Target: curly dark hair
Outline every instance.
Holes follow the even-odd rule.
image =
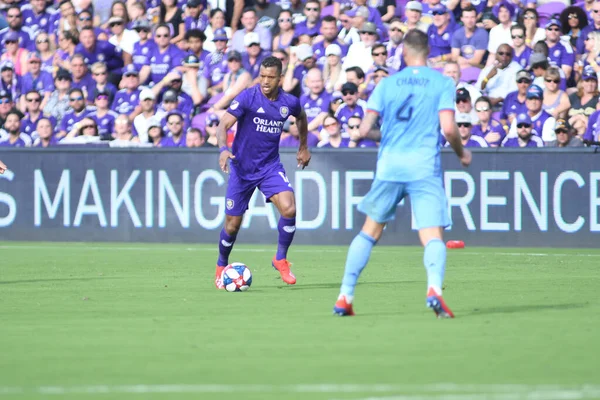
[[[564,9],[560,15],[560,20],[562,27],[562,34],[568,34],[571,29],[569,23],[569,15],[573,14],[577,15],[578,23],[577,27],[581,30],[588,25],[588,19],[586,13],[579,7],[571,6]]]
[[[268,56],[261,62],[261,66],[266,68],[275,67],[279,76],[282,72],[282,68],[283,69],[281,60],[280,60],[276,57],[272,56]]]

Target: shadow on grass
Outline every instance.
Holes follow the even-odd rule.
[[[567,310],[585,308],[589,306],[590,302],[586,302],[582,303],[549,304],[539,305],[521,305],[505,306],[491,307],[477,308],[467,312],[461,312],[459,316],[462,317],[469,317],[482,315],[499,314],[507,314],[529,312],[534,311],[557,310]]]
[[[57,282],[81,281],[107,280],[110,279],[123,279],[118,277],[90,277],[88,278],[62,278],[40,279],[19,280],[5,281],[0,281],[0,285],[20,284],[33,283]]]
[[[278,286],[278,288],[286,288],[288,287],[292,290],[317,289],[326,289],[339,288],[341,285],[341,280],[340,282],[330,283],[301,284],[297,285],[286,285]],[[369,286],[373,285],[392,286],[396,286],[404,284],[422,283],[422,281],[386,281],[384,282],[362,282],[357,285],[360,286]]]

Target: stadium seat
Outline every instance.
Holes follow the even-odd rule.
[[[321,17],[324,17],[329,15],[333,15],[334,7],[333,5],[329,5],[325,7],[321,10]]]
[[[561,2],[555,1],[556,2],[551,2],[538,6],[537,9],[539,16],[539,26],[543,27],[547,21],[551,19],[554,14],[559,14],[566,8],[565,4]]]
[[[461,70],[461,81],[468,83],[472,83],[476,82],[482,70],[476,67],[470,67]]]

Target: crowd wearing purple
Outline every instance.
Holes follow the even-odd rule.
[[[465,147],[578,147],[600,143],[598,75],[600,71],[600,2],[585,0],[572,5],[570,1],[516,0],[304,0],[136,0],[107,2],[103,0],[7,0],[0,12],[0,49],[0,147],[43,147],[67,145],[174,147],[217,147],[216,126],[233,99],[244,89],[258,83],[260,62],[270,54],[280,59],[284,65],[282,89],[297,96],[308,117],[309,146],[328,148],[378,147],[378,143],[359,139],[358,127],[366,111],[366,101],[376,86],[390,75],[405,68],[402,53],[404,35],[411,29],[420,29],[429,36],[429,63],[456,83],[456,119]],[[300,140],[293,116],[284,125],[280,146],[297,147]],[[229,145],[235,136],[235,126],[229,134]]]

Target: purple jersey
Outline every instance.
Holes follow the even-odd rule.
[[[317,116],[323,112],[328,112],[329,104],[331,97],[331,95],[324,90],[316,97],[318,98],[313,99],[310,94],[306,95],[302,95],[300,98],[300,103],[305,112],[307,116],[308,123],[312,122]]]
[[[12,94],[13,101],[16,101],[21,95],[21,80],[19,76],[13,73],[13,79],[11,83],[6,83],[4,80],[0,79],[0,89]]]
[[[508,120],[509,115],[517,115],[523,113],[527,113],[527,109],[525,103],[525,101],[521,102],[518,99],[518,92],[514,91],[509,93],[506,97],[503,103],[502,110],[500,115],[500,119]]]
[[[461,27],[452,34],[451,44],[451,48],[456,48],[460,49],[460,55],[466,59],[471,59],[474,57],[476,50],[487,50],[488,40],[488,33],[485,29],[476,27],[476,28],[471,37],[467,38],[464,27]]]
[[[23,26],[20,31],[16,31],[19,38],[19,47],[26,49],[29,51],[36,51],[35,45],[35,41],[32,37],[29,29],[27,26]],[[4,43],[4,38],[7,33],[12,30],[7,27],[0,30],[0,43]]]
[[[25,74],[21,82],[21,93],[25,93],[25,94],[31,90],[35,90],[43,96],[44,93],[51,93],[54,89],[54,81],[51,75],[43,71],[39,72],[39,76],[34,78],[30,73]]]
[[[598,122],[598,118],[600,115],[600,111],[596,111],[590,115],[586,131],[583,136],[583,140],[596,141],[600,141],[600,125]]]
[[[280,141],[280,147],[290,147],[295,148],[299,147],[300,142],[299,138],[292,135],[290,135]],[[309,132],[307,136],[307,143],[308,147],[316,147],[319,141],[318,137],[312,133]]]
[[[213,86],[218,84],[222,82],[226,73],[230,70],[228,70],[227,62],[223,54],[224,53],[214,52],[206,59],[207,64],[203,72],[203,76],[209,81],[208,87]]]
[[[232,162],[232,167],[241,178],[250,180],[261,178],[276,166],[280,165],[279,151],[279,143],[283,125],[290,115],[298,117],[302,111],[298,98],[285,92],[279,87],[277,99],[273,101],[268,100],[262,92],[259,84],[242,91],[230,105],[227,111],[238,119],[238,129],[233,144],[233,153],[236,157]]]
[[[588,21],[590,21],[590,24],[583,28],[577,40],[576,49],[578,54],[582,54],[586,51],[585,48],[585,41],[587,38],[589,33],[592,32],[600,32],[600,28],[596,28],[592,18],[588,18]]]
[[[35,38],[38,33],[42,32],[49,33],[51,30],[51,21],[53,14],[49,13],[48,11],[44,11],[37,15],[30,4],[26,4],[21,9],[22,13],[22,17],[23,25],[28,27],[32,33]]]
[[[190,16],[189,16],[184,19],[185,29],[186,32],[193,29],[198,29],[202,31],[203,31],[207,28],[209,21],[208,16],[205,14],[200,14],[199,18],[196,19]]]
[[[356,145],[356,148],[375,148],[377,147],[377,143],[375,141],[368,139],[362,139],[358,141]]]
[[[263,60],[271,54],[270,52],[261,49],[254,63],[251,63],[249,56],[247,52],[242,54],[242,64],[244,69],[249,72],[253,80],[257,78],[259,75],[260,70],[260,66]]]
[[[524,147],[544,147],[544,143],[542,139],[532,134],[529,141],[527,143]],[[502,143],[502,147],[521,147],[519,143],[519,141],[518,137],[514,137],[510,138],[507,137]]]
[[[129,114],[133,112],[139,103],[139,95],[141,91],[140,88],[130,92],[126,89],[121,89],[116,95],[113,101],[112,110],[118,114]]]
[[[492,119],[489,122],[485,130],[483,130],[481,124],[474,125],[472,129],[472,136],[479,136],[485,138],[489,134],[493,132],[499,134],[501,138],[496,141],[488,144],[493,145],[500,145],[502,141],[505,137],[506,133],[501,124],[497,121]]]
[[[354,107],[350,107],[344,103],[336,110],[335,116],[337,120],[341,123],[343,132],[347,130],[347,123],[350,117],[356,116],[362,118],[364,117],[366,108],[366,103],[363,99],[359,99]]]
[[[537,118],[533,117],[532,119],[533,125],[533,134],[541,138],[542,136],[543,128],[545,123],[547,119],[552,117],[549,113],[544,110],[542,110],[539,114],[538,112]]]
[[[22,119],[21,124],[21,130],[28,135],[35,139],[38,137],[36,130],[36,125],[40,118],[44,117],[41,113],[37,119],[33,120],[29,114],[26,114],[24,118]],[[54,131],[57,126],[57,122],[55,118],[51,116],[45,118],[49,119]]]
[[[138,71],[145,65],[150,65],[150,59],[156,47],[156,43],[151,39],[142,44],[138,40],[134,45],[132,57],[133,63]]]
[[[551,63],[554,63],[560,69],[564,64],[573,68],[575,60],[575,55],[570,45],[562,42],[558,42],[554,47],[549,48],[549,52],[548,57]]]
[[[306,20],[296,24],[296,25],[294,29],[294,37],[299,37],[300,35],[307,34],[312,37],[319,35],[321,26],[321,22],[319,20],[316,25],[312,27],[308,27],[307,24]]]
[[[298,81],[300,85],[302,95],[303,94],[308,94],[309,90],[307,86],[306,85],[304,78],[308,70],[303,64],[299,64],[301,65],[296,66],[293,73],[293,77],[298,80]],[[322,70],[322,66],[317,65],[316,67]]]
[[[189,54],[193,54],[198,58],[199,62],[198,74],[204,74],[205,69],[209,64],[211,60],[211,53],[208,51],[203,49],[199,55],[195,54],[190,51]]]
[[[54,60],[54,56],[53,58],[52,56],[47,59],[42,61],[41,68],[41,70],[53,76],[54,72],[54,66],[53,64]]]
[[[185,56],[185,53],[177,47],[171,44],[168,48],[161,52],[157,45],[151,55],[150,61],[151,73],[150,78],[151,82],[156,83],[160,82],[167,74],[177,67],[182,66],[182,61]]]
[[[430,48],[429,58],[438,57],[438,56],[451,53],[451,42],[452,34],[454,30],[454,24],[449,23],[442,33],[438,33],[438,28],[433,24],[429,26],[427,34],[429,39],[428,40]]]
[[[75,53],[83,54],[85,63],[89,66],[99,61],[103,62],[107,65],[107,69],[112,72],[123,68],[124,64],[122,57],[122,51],[107,41],[97,40],[94,49],[85,49],[81,43],[76,46]]]
[[[388,67],[398,71],[402,70],[406,65],[406,64],[403,58],[403,45],[401,42],[399,45],[395,46],[393,42],[390,41],[385,43],[386,48],[388,55],[386,62],[386,64]]]
[[[60,123],[60,131],[64,131],[68,133],[74,128],[75,124],[79,122],[90,115],[91,113],[95,111],[95,107],[86,106],[82,111],[78,113],[71,109],[65,114]]]
[[[57,137],[52,136],[51,138],[50,136],[49,142],[47,147],[55,146],[59,144],[59,140],[55,138]],[[37,140],[33,145],[32,147],[40,148],[44,148],[43,144],[41,140]]]
[[[114,130],[114,124],[118,114],[113,111],[109,110],[105,115],[99,117],[97,110],[89,114],[89,117],[93,119],[96,123],[98,130],[98,134],[102,139],[110,138]]]
[[[71,88],[76,88],[81,89],[86,97],[86,101],[90,103],[94,101],[94,90],[96,83],[89,72],[80,79],[77,83],[74,78],[71,84]]]
[[[342,138],[341,141],[340,145],[337,148],[347,148],[349,147],[350,139],[348,138]],[[326,143],[320,148],[335,148],[330,142]]]
[[[525,47],[521,54],[517,55],[515,54],[513,57],[513,61],[519,63],[520,66],[525,69],[529,64],[529,58],[533,51],[530,47]]]
[[[5,138],[5,139],[0,141],[0,147],[28,147],[31,142],[30,138],[28,141],[22,136],[28,136],[23,133],[22,132],[14,143],[10,143],[9,137]]]
[[[317,64],[322,66],[325,65],[327,58],[325,54],[326,47],[325,40],[313,45],[313,50],[314,56],[317,61]],[[338,45],[341,49],[342,53],[342,59],[347,55],[349,47],[342,41],[336,38],[336,39],[333,43]]]
[[[185,148],[186,146],[186,138],[185,134],[182,134],[177,142],[175,140],[172,136],[170,137],[166,137],[162,143],[162,147],[174,147]]]

